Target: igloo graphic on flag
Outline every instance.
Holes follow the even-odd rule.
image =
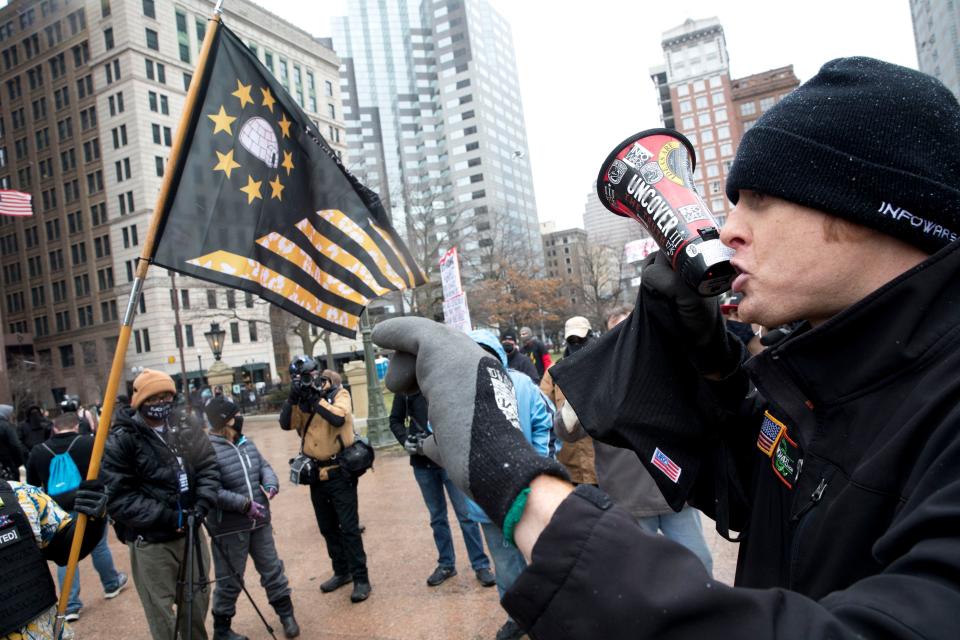
[[[276,168],[278,164],[279,148],[278,141],[275,133],[267,120],[261,117],[252,117],[244,123],[239,134],[239,141],[244,148],[271,168]]]

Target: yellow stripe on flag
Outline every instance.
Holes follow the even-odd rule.
[[[254,282],[300,307],[309,313],[337,325],[356,331],[359,325],[359,317],[331,306],[321,301],[308,291],[293,281],[252,259],[225,251],[216,251],[185,262],[196,266]]]
[[[363,280],[379,297],[391,290],[382,286],[374,277],[366,265],[343,248],[322,234],[308,221],[308,220],[304,219],[296,223],[296,227],[302,232],[310,243],[322,254],[334,262]]]
[[[411,288],[415,287],[417,278],[412,269],[415,269],[422,277],[423,275],[416,263],[412,265],[408,264],[404,254],[400,252],[390,235],[376,224],[370,224],[374,230],[390,247],[403,265],[406,271],[408,286]]]
[[[319,211],[318,215],[336,227],[361,246],[374,261],[382,274],[398,289],[406,289],[407,285],[401,277],[390,265],[383,253],[365,230],[341,211],[328,209]]]
[[[360,305],[365,306],[370,300],[336,277],[324,271],[318,266],[310,255],[289,239],[276,232],[272,232],[267,235],[257,239],[257,244],[269,250],[300,268],[324,289],[338,296]]]

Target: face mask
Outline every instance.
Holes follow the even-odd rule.
[[[516,348],[515,344],[511,343],[502,343],[502,345],[505,351],[508,355],[512,354],[515,350]]]
[[[239,436],[242,432],[244,415],[236,415],[234,418],[234,422],[231,427]]]
[[[163,402],[155,404],[143,405],[142,412],[144,416],[153,420],[164,420],[169,416],[172,410],[173,404],[172,402]]]

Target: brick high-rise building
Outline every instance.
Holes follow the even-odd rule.
[[[695,178],[698,190],[722,225],[732,207],[724,193],[725,181],[745,126],[749,127],[758,115],[799,84],[791,65],[739,79],[731,79],[723,27],[715,17],[699,20],[688,20],[681,25],[664,33],[662,42],[665,64],[649,69],[657,93],[664,125],[676,128],[689,138],[697,151]]]
[[[45,389],[34,390],[47,403],[66,393],[78,393],[86,403],[101,400],[131,282],[146,233],[213,3],[205,0],[14,0],[0,11],[0,187],[32,192],[35,214],[27,219],[0,218],[0,264],[3,268],[4,342],[8,365],[15,351],[31,353],[30,363],[46,372]],[[267,305],[246,294],[180,276],[173,291],[167,271],[153,268],[147,278],[124,368],[127,383],[141,366],[163,370],[179,379],[182,368],[193,382],[214,360],[202,334],[215,321],[227,332],[223,359],[254,381],[277,378]],[[225,5],[224,23],[237,32],[316,123],[337,151],[345,153],[339,94],[339,59],[311,35],[246,0],[232,0]],[[174,295],[181,308],[182,333],[177,331],[172,304]],[[180,339],[185,347],[181,364]]]

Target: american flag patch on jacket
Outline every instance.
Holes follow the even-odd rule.
[[[677,483],[681,473],[682,469],[657,447],[650,462],[663,472],[669,478],[675,483]]]
[[[785,425],[772,416],[769,411],[766,410],[757,441],[757,446],[766,456],[771,457],[774,449],[781,433],[786,430]]]

